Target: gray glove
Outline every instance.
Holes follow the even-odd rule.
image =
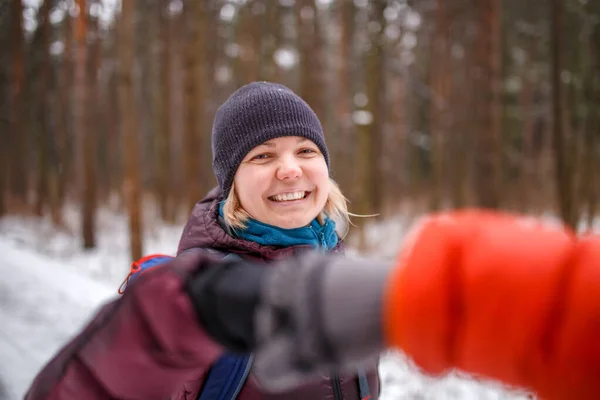
[[[258,382],[268,390],[273,391],[285,390],[300,384],[305,380],[327,372],[333,368],[344,369],[354,368],[360,363],[377,358],[383,349],[381,312],[384,281],[391,266],[371,260],[357,260],[314,253],[306,253],[300,258],[289,259],[273,268],[263,277],[254,321],[256,346],[254,350],[255,357],[253,372]]]

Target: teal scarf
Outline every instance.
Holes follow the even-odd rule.
[[[338,237],[335,229],[337,224],[327,216],[323,225],[321,225],[316,218],[307,226],[290,229],[286,229],[266,224],[251,218],[245,222],[246,226],[244,229],[235,229],[233,233],[238,238],[258,243],[262,245],[283,247],[287,247],[297,245],[309,245],[316,249],[320,249],[326,251],[333,249],[338,243]],[[219,203],[219,213],[222,218],[223,215],[223,203]]]

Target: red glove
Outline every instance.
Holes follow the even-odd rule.
[[[428,373],[439,373],[453,368],[499,380],[508,384],[530,389],[546,400],[600,399],[600,239],[596,237],[577,238],[570,232],[559,226],[552,226],[533,219],[475,211],[467,211],[429,216],[408,238],[390,275],[383,296],[384,344],[403,350]]]

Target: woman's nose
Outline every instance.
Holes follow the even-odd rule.
[[[292,179],[296,179],[302,176],[302,170],[298,162],[295,157],[287,156],[281,158],[276,175],[279,180]]]

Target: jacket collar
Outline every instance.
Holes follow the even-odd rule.
[[[311,245],[294,245],[286,247],[267,245],[262,245],[256,242],[235,237],[226,231],[218,220],[218,204],[224,200],[220,190],[217,186],[209,192],[206,197],[198,202],[194,207],[189,219],[184,228],[178,247],[178,254],[186,250],[197,247],[204,248],[212,248],[221,251],[235,253],[248,259],[271,261],[283,259],[298,253],[312,249]],[[332,252],[337,253],[344,253],[344,241],[340,239]]]

